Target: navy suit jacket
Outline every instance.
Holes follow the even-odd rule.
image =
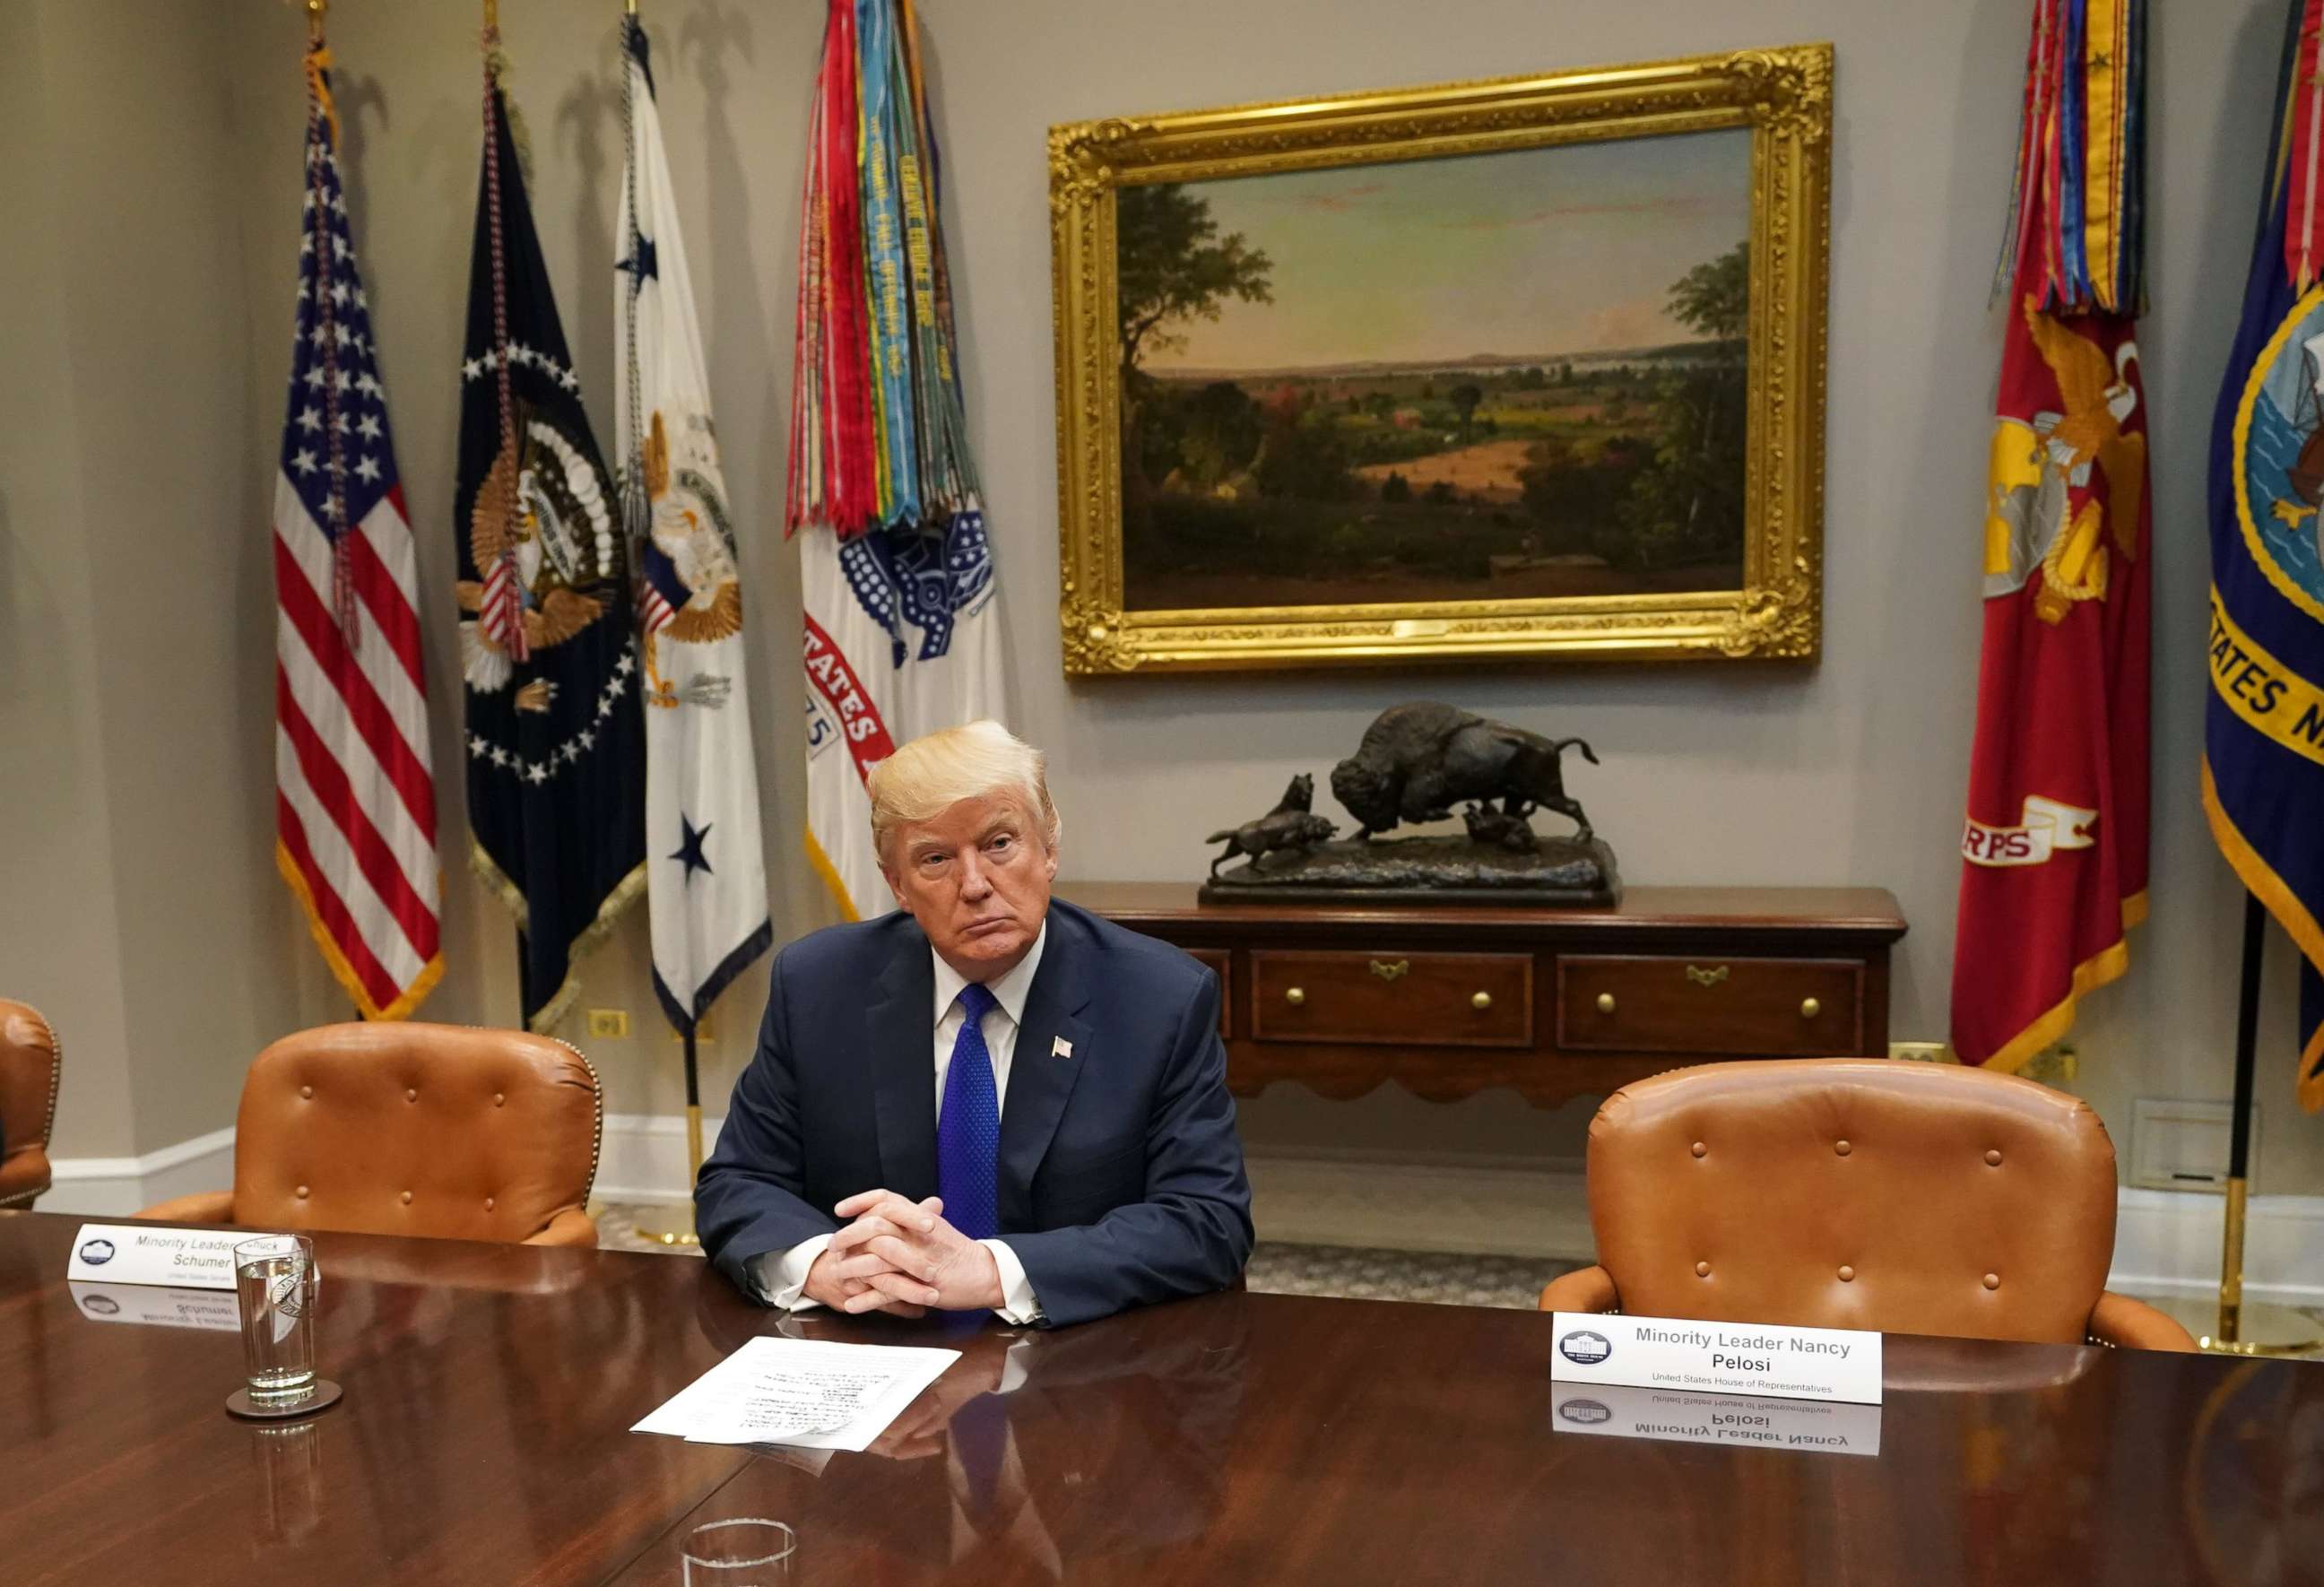
[[[1051,902],[1042,957],[1028,992],[1003,1103],[997,1182],[998,1232],[1020,1260],[1050,1324],[1073,1324],[1145,1303],[1224,1288],[1240,1273],[1251,1247],[1250,1199],[1218,1029],[1220,992],[1215,975],[1180,951],[1059,901]],[[746,1264],[836,1229],[835,1203],[876,1186],[918,1200],[937,1193],[934,977],[929,940],[908,912],[824,930],[788,946],[776,958],[756,1055],[737,1083],[719,1140],[696,1185],[696,1225],[706,1254],[745,1294],[755,1292]]]

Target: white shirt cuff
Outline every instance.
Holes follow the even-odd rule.
[[[1002,1320],[1017,1326],[1031,1325],[1042,1319],[1040,1306],[1023,1265],[1006,1242],[996,1238],[978,1241],[992,1254],[1003,1290],[1003,1303],[993,1310]]]
[[[783,1253],[765,1252],[749,1265],[768,1306],[798,1312],[817,1307],[822,1304],[805,1296],[804,1289],[812,1264],[829,1245],[834,1236],[826,1234],[813,1237]]]

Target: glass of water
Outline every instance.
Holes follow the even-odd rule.
[[[294,1406],[315,1393],[314,1309],[320,1282],[311,1241],[300,1235],[277,1234],[245,1241],[233,1248],[240,1319],[245,1353],[249,1399],[260,1410]]]
[[[711,1523],[693,1528],[684,1544],[684,1580],[687,1587],[770,1587],[789,1574],[791,1558],[797,1547],[793,1529],[780,1521],[744,1518]]]

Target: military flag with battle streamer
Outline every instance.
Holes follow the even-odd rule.
[[[636,564],[647,770],[645,817],[653,975],[658,998],[673,1027],[688,1038],[720,992],[771,943],[744,652],[739,566],[711,413],[706,364],[658,111],[649,38],[634,14],[622,22],[628,154],[617,226],[616,300],[624,342],[615,374],[624,515]]]
[[[643,738],[629,566],[616,495],[588,422],[526,197],[526,174],[501,79],[506,65],[488,26],[484,89],[484,128],[462,376],[461,423],[455,509],[473,865],[513,912],[521,933],[521,993],[525,1020],[537,1031],[552,1028],[579,994],[574,963],[644,889]]]
[[[2145,916],[2148,867],[2150,600],[2148,421],[2134,323],[2141,309],[2145,0],[2036,0],[2015,189],[1999,278],[2006,293],[2006,323],[1985,512],[1983,629],[1976,734],[1968,792],[1951,1009],[1952,1044],[1961,1061],[2013,1072],[2067,1032],[2082,997],[2126,972],[2128,929]]]
[[[2202,801],[2214,839],[2243,883],[2294,940],[2301,953],[2297,1098],[2309,1112],[2324,1110],[2324,63],[2319,60],[2324,0],[2292,0],[2276,101],[2274,145],[2264,174],[2260,221],[2239,327],[2214,415],[2210,472],[2211,590]]]
[[[802,220],[787,527],[801,547],[808,752],[807,853],[841,909],[852,919],[892,907],[871,842],[865,777],[897,744],[932,730],[1006,713],[992,555],[966,428],[952,297],[941,227],[939,164],[910,0],[831,0],[812,115]]]

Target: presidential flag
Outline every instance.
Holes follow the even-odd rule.
[[[456,520],[473,865],[512,910],[520,927],[522,1012],[532,1029],[551,1029],[579,993],[573,961],[601,939],[622,909],[644,890],[643,739],[629,570],[617,499],[587,420],[526,198],[526,182],[498,76],[502,59],[488,37],[483,147],[465,349]]]
[[[2273,146],[2263,173],[2258,235],[2246,288],[2243,315],[2215,411],[2210,465],[2211,581],[2203,803],[2214,838],[2246,888],[2260,900],[2301,950],[2297,1098],[2310,1112],[2324,1106],[2324,80],[2318,58],[2324,0],[2293,0],[2276,95]]]
[[[809,858],[849,918],[877,915],[893,905],[871,843],[867,774],[898,743],[939,728],[1006,714],[992,557],[966,426],[952,300],[941,228],[938,161],[912,8],[907,0],[831,0],[811,125],[803,208],[787,527],[800,544],[807,727]]]
[[[440,881],[414,553],[336,152],[338,128],[327,77],[330,53],[318,41],[306,58],[309,94],[296,337],[273,514],[277,619],[277,863],[332,971],[365,1019],[401,1019],[419,1006],[440,976]]]
[[[2134,327],[2142,301],[2141,228],[2145,17],[2143,0],[2036,0],[2015,188],[2004,254],[2006,325],[1984,520],[1983,633],[1976,730],[1967,802],[1951,1011],[1952,1043],[1961,1061],[2013,1072],[2068,1031],[2081,997],[2126,973],[2128,929],[2144,917],[2148,871],[2149,609],[2148,414]]]
[[[645,815],[652,960],[656,992],[667,1016],[681,1034],[691,1034],[717,995],[771,943],[747,687],[736,544],[718,458],[701,342],[656,105],[648,38],[633,15],[623,22],[628,156],[616,236],[617,310],[624,341],[615,379],[623,499],[636,567],[647,770]]]

